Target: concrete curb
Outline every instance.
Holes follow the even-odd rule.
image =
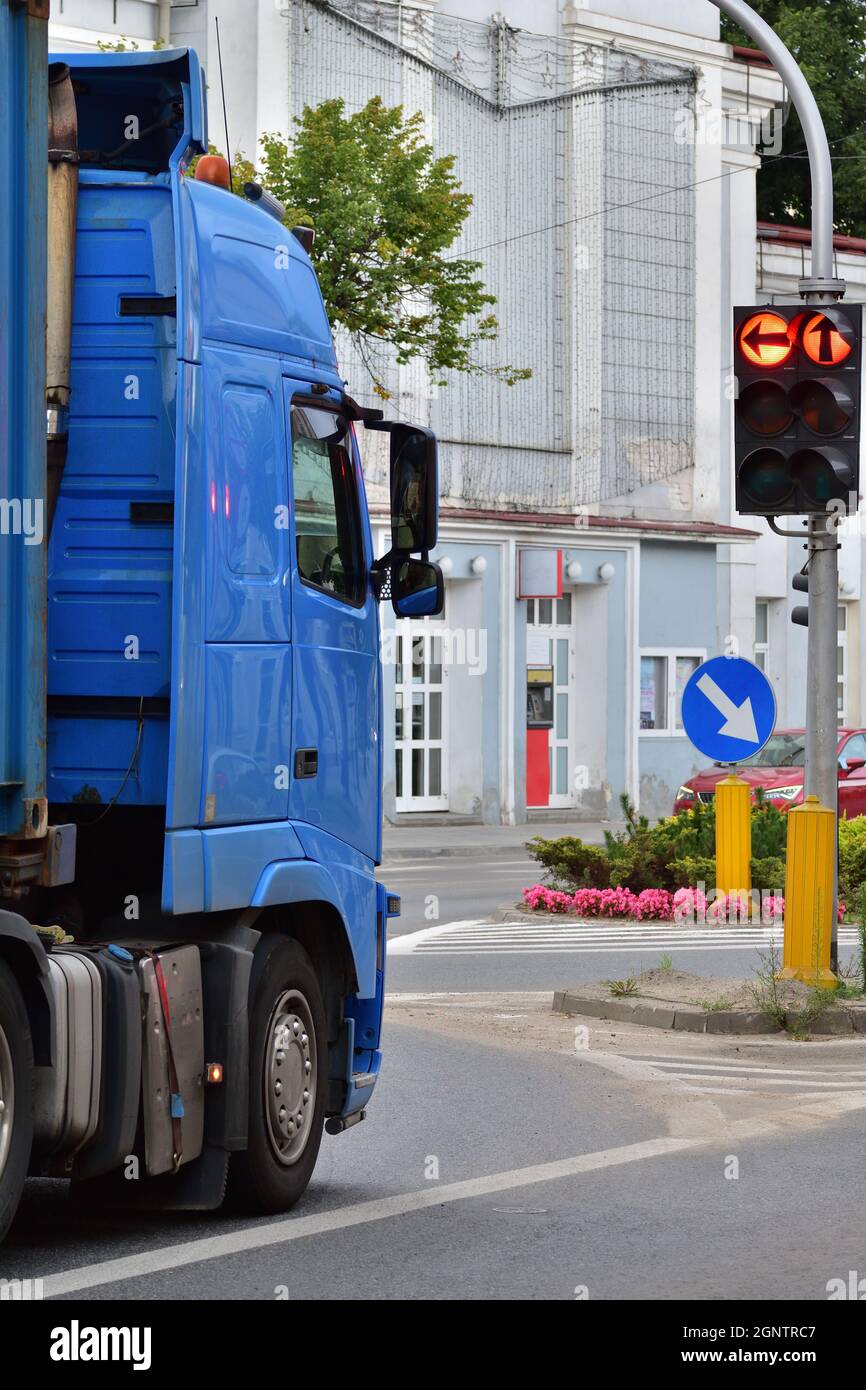
[[[582,918],[573,913],[548,914],[525,910],[517,906],[502,905],[493,912],[491,920],[505,923],[528,924],[540,924],[546,926],[579,927],[619,927],[625,929],[633,929],[636,935],[648,927],[671,929],[670,932],[682,932],[685,939],[692,928],[691,924],[681,925],[673,921],[662,921],[651,919],[642,922],[631,918],[605,917]],[[753,929],[758,933],[762,929],[757,927]]]
[[[761,1010],[729,1010],[709,1011],[688,1006],[640,999],[619,999],[601,1000],[572,991],[555,991],[553,998],[553,1011],[567,1015],[578,1015],[678,1031],[714,1034],[779,1034],[785,1031],[774,1025]],[[866,1009],[855,1010],[836,1007],[809,1025],[808,1032],[818,1035],[866,1034]],[[792,1013],[790,1017],[791,1028],[796,1031],[799,1016]]]
[[[402,860],[417,860],[433,858],[471,858],[485,855],[494,858],[511,856],[524,851],[524,844],[494,845],[481,842],[449,846],[417,846],[413,848],[401,846],[396,848],[383,847],[382,867],[387,867],[389,863],[396,863]]]

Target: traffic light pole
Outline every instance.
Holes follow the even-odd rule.
[[[827,512],[811,515],[808,530],[809,572],[809,602],[805,794],[814,795],[836,815],[838,798],[838,713],[837,690],[838,598],[838,517]],[[771,27],[747,4],[739,0],[714,0],[718,8],[735,21],[767,56],[785,82],[799,116],[808,151],[812,186],[812,244],[811,277],[800,282],[800,294],[807,303],[832,304],[845,296],[846,284],[834,277],[834,201],[832,161],[824,124],[816,100],[797,62]],[[837,928],[837,886],[835,880],[831,908],[831,967],[835,973],[838,963]]]

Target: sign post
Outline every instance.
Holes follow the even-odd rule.
[[[738,658],[715,657],[697,669],[687,684],[682,697],[682,719],[684,730],[696,748],[717,763],[731,764],[731,774],[716,787],[716,890],[729,904],[734,898],[738,920],[748,914],[751,885],[751,788],[747,782],[736,774],[735,763],[758,752],[772,735],[776,721],[776,702],[771,684],[755,664]]]

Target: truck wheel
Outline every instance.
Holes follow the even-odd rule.
[[[28,1019],[19,988],[11,971],[4,961],[0,959],[0,1242],[5,1237],[19,1204],[30,1159],[33,1127],[32,1115],[33,1054]]]
[[[298,1201],[308,1185],[318,1155],[324,1123],[328,1058],[326,1016],[320,986],[309,957],[298,943],[285,936],[264,937],[256,951],[251,980],[250,1029],[250,1109],[247,1151],[232,1154],[229,1185],[230,1203],[249,1211],[274,1213],[288,1210]]]

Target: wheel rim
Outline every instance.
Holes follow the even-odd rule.
[[[3,1174],[11,1145],[14,1120],[14,1103],[15,1095],[14,1072],[11,1052],[5,1032],[0,1026],[0,1178]]]
[[[281,993],[272,1012],[268,1027],[264,1065],[264,1107],[269,1140],[277,1160],[286,1167],[296,1163],[304,1151],[311,1135],[317,1085],[317,1053],[311,1010],[304,996],[292,988]]]

